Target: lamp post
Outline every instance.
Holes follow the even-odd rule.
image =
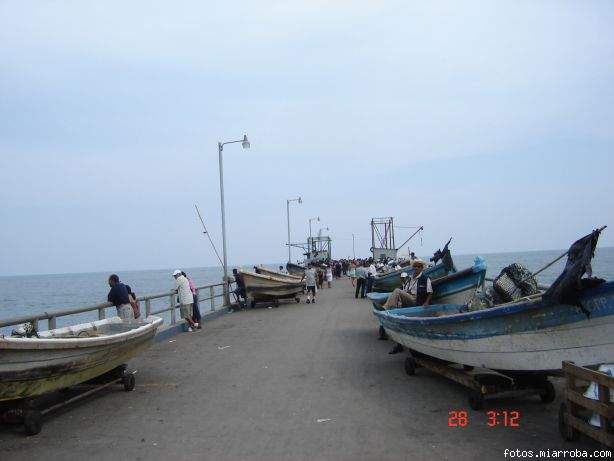
[[[218,142],[219,163],[220,183],[221,210],[222,218],[223,257],[224,283],[224,301],[226,305],[230,305],[229,295],[227,257],[226,230],[225,223],[224,187],[223,182],[223,161],[222,154],[224,145],[235,143],[242,143],[242,147],[246,149],[250,148],[250,143],[246,135],[242,138],[244,139],[224,142]]]
[[[355,235],[356,234],[352,233],[353,249],[353,258],[356,259],[355,252]]]
[[[290,264],[291,260],[291,247],[290,242],[291,244],[290,222],[289,213],[289,209],[290,202],[297,201],[300,205],[302,202],[301,196],[297,198],[293,199],[287,199],[287,227],[288,239],[287,243],[288,247],[288,261]]]

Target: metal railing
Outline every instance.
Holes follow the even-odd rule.
[[[0,319],[0,328],[19,325],[28,322],[32,322],[37,331],[39,328],[39,321],[43,320],[47,321],[49,330],[56,328],[58,318],[89,312],[97,311],[99,320],[106,318],[106,309],[114,306],[110,302],[100,303],[100,304],[35,313],[12,317],[4,319]],[[176,301],[177,291],[173,290],[165,293],[146,295],[137,298],[140,302],[142,314],[146,317],[150,315],[158,315],[169,311],[171,324],[177,323],[176,309],[180,306]],[[224,282],[196,287],[198,299],[199,307],[203,316],[216,310],[215,300],[218,298],[225,298],[230,291],[232,283],[227,285]],[[165,307],[157,310],[152,309],[152,300],[167,298],[168,302]],[[200,293],[208,289],[208,296],[204,298],[200,298]],[[209,309],[203,311],[206,301],[209,301]],[[229,307],[226,303],[216,308],[223,309]],[[215,287],[222,287],[221,292],[216,293]]]

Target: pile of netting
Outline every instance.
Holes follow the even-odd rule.
[[[538,293],[537,282],[531,271],[522,265],[517,263],[513,263],[503,269],[498,276],[494,279],[493,284],[494,293],[499,299],[495,298],[495,302],[507,302],[514,301],[523,297]]]
[[[492,287],[488,288],[485,292],[478,292],[469,304],[466,309],[473,311],[496,306],[496,305],[517,300],[524,297],[538,293],[537,282],[531,271],[519,263],[514,263],[504,268],[494,280]]]

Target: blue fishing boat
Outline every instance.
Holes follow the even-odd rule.
[[[582,278],[590,263],[600,231],[596,231],[574,243],[567,254],[568,258],[565,270],[548,290],[487,309],[465,312],[465,306],[457,304],[443,304],[424,307],[403,308],[386,311],[374,309],[374,313],[391,339],[415,352],[446,361],[502,371],[550,372],[560,370],[563,360],[572,361],[581,366],[611,361],[614,356],[614,283],[592,278]]]
[[[435,264],[425,269],[425,274],[429,276],[433,282],[434,280],[456,272],[449,249],[449,245],[452,239],[450,239],[446,244],[442,250],[437,250],[431,260]],[[413,268],[409,266],[379,275],[374,278],[371,292],[380,293],[386,293],[394,291],[392,290],[402,287],[401,274],[406,271],[410,276],[413,272]]]
[[[487,266],[485,261],[481,258],[477,257],[474,262],[473,266],[463,270],[454,272],[432,280],[433,294],[433,302],[441,304],[466,304],[472,299],[477,289],[483,285],[485,281]],[[373,292],[367,294],[368,298],[372,301],[376,310],[381,310],[383,305],[386,301],[391,293],[389,292]],[[426,268],[424,273],[432,277]]]

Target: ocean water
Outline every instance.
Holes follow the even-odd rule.
[[[108,290],[107,280],[109,273],[90,273],[16,276],[0,277],[0,319],[67,308],[91,305],[105,302]],[[490,254],[479,254],[487,261],[489,278],[496,276],[502,268],[514,262],[521,263],[534,272],[564,252],[565,250],[546,251]],[[137,295],[161,293],[169,291],[174,287],[172,269],[117,272],[121,280],[129,284]],[[614,248],[597,248],[593,264],[593,275],[609,280],[614,280]],[[205,267],[184,269],[198,286],[221,282],[223,273],[221,267]],[[561,272],[567,259],[564,258],[538,276],[538,283],[551,284]],[[69,318],[58,319],[58,326],[83,321],[90,321],[96,318],[95,313],[85,313]],[[459,270],[471,266],[476,255],[453,255],[455,265]],[[163,298],[152,302],[152,310],[168,305],[168,298]],[[201,307],[201,312],[209,308],[209,301],[203,301]],[[114,313],[114,307],[107,311],[108,317]],[[215,306],[221,305],[221,298],[217,298]],[[46,322],[41,322],[41,328],[46,329]],[[274,264],[266,266],[272,268],[278,267]],[[215,293],[222,293],[219,287]],[[200,296],[207,297],[208,293]]]

